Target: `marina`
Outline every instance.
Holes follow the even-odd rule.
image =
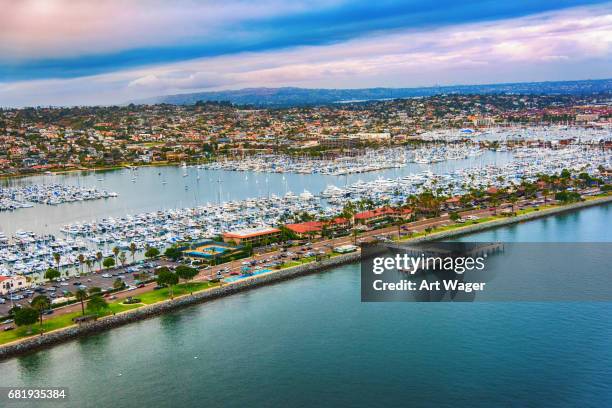
[[[353,184],[343,187],[329,185],[320,193],[329,203],[342,204],[350,200],[371,200],[375,202],[403,203],[410,196],[429,191],[449,197],[460,196],[472,190],[492,188],[514,188],[524,181],[535,181],[540,174],[560,174],[562,170],[566,169],[575,173],[585,172],[597,176],[600,168],[609,168],[612,164],[612,155],[602,149],[573,146],[563,149],[519,148],[513,151],[513,160],[501,166],[487,165],[480,167],[461,168],[445,173],[434,173],[429,170],[420,173],[394,178],[380,178],[368,181],[359,180]]]
[[[339,176],[350,174],[372,172],[389,169],[406,167],[409,163],[427,164],[452,160],[458,160],[481,156],[485,152],[476,146],[462,145],[442,145],[417,148],[388,148],[367,150],[362,154],[336,157],[332,159],[314,159],[306,157],[295,158],[282,155],[259,155],[238,160],[227,160],[196,167],[217,170],[264,172],[279,173],[316,174]]]
[[[593,145],[597,145],[606,140],[610,140],[611,136],[611,131],[609,123],[608,125],[588,128],[576,126],[561,125],[537,126],[517,126],[489,127],[482,129],[465,128],[460,130],[456,129],[442,129],[430,130],[419,135],[421,139],[431,141],[452,142],[461,141],[467,139],[478,142],[482,141],[497,142],[504,146],[511,144],[535,142],[547,142],[553,144],[557,144],[562,141],[573,140],[580,144]]]
[[[33,184],[44,184],[55,183],[71,186],[94,186],[100,190],[114,191],[118,194],[117,199],[81,201],[54,206],[40,205],[26,211],[0,212],[0,230],[9,236],[20,230],[31,231],[39,235],[61,235],[61,230],[67,223],[86,222],[107,217],[120,218],[130,214],[136,214],[183,208],[193,208],[211,203],[215,204],[252,198],[276,196],[282,197],[289,193],[300,195],[305,190],[316,196],[329,185],[344,187],[360,181],[371,181],[380,178],[396,178],[429,170],[435,174],[444,174],[460,168],[480,167],[488,165],[502,165],[512,160],[511,152],[498,152],[486,150],[481,156],[428,164],[409,163],[406,167],[339,176],[320,174],[267,173],[263,172],[198,169],[194,166],[179,166],[145,167],[102,172],[74,172],[63,174],[0,180],[0,185],[4,187],[20,188]],[[98,181],[103,173],[103,181]]]
[[[83,270],[83,263],[78,261],[80,256],[94,264],[102,257],[110,257],[115,247],[122,251],[132,251],[132,257],[142,256],[142,250],[147,247],[164,248],[178,242],[217,237],[230,230],[275,227],[294,220],[297,213],[316,218],[338,216],[347,202],[360,203],[368,201],[376,205],[405,203],[414,195],[427,191],[446,197],[457,196],[476,189],[516,187],[523,181],[534,181],[539,174],[556,174],[567,168],[575,173],[584,172],[597,176],[600,168],[612,167],[611,155],[605,150],[575,145],[560,149],[540,148],[518,148],[511,152],[491,153],[510,155],[499,164],[481,164],[462,157],[450,162],[465,164],[449,168],[446,161],[427,164],[424,171],[385,178],[375,173],[365,173],[371,177],[366,181],[359,179],[349,184],[348,176],[275,174],[251,172],[252,179],[243,179],[238,172],[222,170],[207,170],[184,166],[178,168],[126,170],[108,174],[104,180],[110,180],[112,174],[129,180],[130,191],[142,183],[154,183],[157,192],[149,195],[160,198],[160,203],[150,203],[154,210],[131,213],[126,205],[121,211],[121,201],[126,198],[124,194],[109,203],[118,203],[118,215],[100,216],[94,213],[79,216],[77,211],[62,211],[62,215],[68,215],[66,222],[53,228],[34,228],[20,227],[11,232],[2,231],[0,235],[0,275],[22,274],[41,279],[44,271],[50,267],[60,267],[65,273],[76,274]],[[193,206],[172,206],[159,208],[169,194],[163,191],[166,187],[173,188],[175,192],[185,186],[179,197],[189,196],[184,202]],[[258,190],[254,197],[243,197],[249,190],[241,191],[242,199],[230,199],[225,186],[235,194],[241,187],[232,184],[231,178]],[[321,186],[318,190],[297,190],[294,194],[289,187],[295,181],[305,181],[306,176],[310,185]],[[49,191],[92,191],[49,183]],[[328,182],[324,188],[320,185],[328,178],[345,181],[344,186]],[[19,191],[38,191],[36,187],[23,185]],[[270,177],[281,177],[281,185],[271,182]],[[178,180],[168,185],[162,183],[173,178]],[[47,223],[50,217],[40,217]],[[204,191],[202,199],[197,195]],[[76,204],[71,202],[60,207]]]
[[[117,193],[104,190],[100,190],[94,187],[84,187],[54,183],[49,184],[30,184],[18,187],[0,187],[0,211],[12,211],[23,208],[32,208],[35,204],[52,205],[57,205],[76,202],[104,199],[118,197]]]
[[[548,389],[562,385],[564,402],[572,406],[583,404],[585,392],[595,405],[604,406],[609,402],[608,383],[612,358],[608,344],[612,332],[611,306],[604,302],[564,302],[396,303],[360,303],[360,265],[350,264],[319,274],[311,275],[224,298],[58,345],[38,353],[13,358],[0,363],[5,382],[16,387],[35,387],[47,385],[50,377],[80,397],[61,404],[70,407],[111,406],[119,397],[125,407],[160,404],[159,391],[175,405],[221,405],[220,394],[232,392],[232,407],[257,399],[276,406],[291,400],[294,405],[314,406],[322,394],[332,405],[367,406],[405,404],[407,384],[414,405],[427,406],[463,405],[486,407],[502,393],[508,393],[508,405],[547,405],[551,401]],[[467,242],[492,240],[546,242],[611,242],[608,222],[612,208],[609,204],[464,237]],[[360,382],[362,391],[356,391],[352,382],[346,381],[347,365],[358,379],[374,371],[381,373],[377,381]],[[564,266],[535,256],[527,260],[545,271]],[[478,384],[468,387],[449,387],[439,381],[455,379],[457,366],[462,367],[462,384]],[[114,393],[100,392],[95,379],[106,378]],[[296,377],[305,384],[308,392],[295,395],[293,384]],[[525,369],[507,368],[518,358]],[[571,378],[592,378],[580,387]],[[414,345],[418,350],[397,352],[408,344]],[[399,384],[396,378],[407,373],[409,381]],[[385,390],[384,400],[379,399],[381,387]],[[219,392],[202,393],[202,387]],[[474,391],[476,386],[484,386],[481,392]],[[270,384],[274,384],[275,393],[270,393]],[[338,384],[330,392],[329,383]],[[247,377],[252,381],[236,380]]]

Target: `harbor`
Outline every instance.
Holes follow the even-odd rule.
[[[118,197],[117,193],[99,189],[95,187],[86,187],[67,185],[56,183],[48,184],[30,184],[18,187],[0,187],[0,211],[12,211],[24,208],[30,208],[37,204],[54,206],[68,203],[113,198]]]
[[[473,145],[451,145],[429,146],[418,148],[392,148],[372,149],[359,154],[348,156],[341,156],[328,159],[316,159],[305,157],[290,157],[282,155],[259,155],[238,160],[226,160],[204,165],[197,166],[197,168],[216,170],[244,171],[278,173],[317,174],[340,176],[349,174],[373,172],[390,169],[406,167],[409,163],[426,164],[465,159],[482,155],[485,151]]]
[[[99,185],[116,176],[125,191],[140,191],[141,186],[157,191],[145,193],[154,200],[146,205],[153,210],[131,213],[128,209],[133,203],[121,202],[130,196],[122,193],[113,201],[102,200],[104,206],[114,206],[114,215],[101,216],[95,212],[98,200],[70,202],[44,207],[61,208],[61,218],[53,220],[53,216],[29,215],[38,223],[31,228],[21,226],[11,231],[0,231],[0,275],[21,274],[40,280],[47,268],[56,267],[71,275],[79,274],[83,268],[81,258],[95,265],[101,258],[112,257],[115,248],[140,259],[145,248],[154,247],[161,250],[179,242],[216,238],[228,231],[274,227],[296,221],[296,216],[302,214],[314,219],[338,217],[348,202],[358,207],[367,202],[374,206],[387,205],[402,205],[416,195],[429,191],[444,197],[457,197],[471,191],[495,188],[515,188],[523,182],[534,182],[540,174],[559,174],[564,168],[577,174],[581,172],[597,176],[602,168],[612,168],[612,158],[606,150],[584,146],[568,146],[562,149],[540,148],[522,148],[507,152],[489,152],[504,155],[497,165],[489,156],[490,164],[473,162],[484,157],[460,158],[425,164],[425,171],[387,178],[373,172],[350,176],[337,176],[318,174],[283,174],[248,172],[244,178],[237,172],[225,170],[208,170],[185,166],[166,168],[129,169],[108,173]],[[106,190],[57,184],[47,183],[42,191],[102,191]],[[41,191],[40,184],[11,187],[15,191]],[[89,176],[60,176],[84,186]],[[291,189],[299,184],[319,186],[319,190],[298,190],[294,193]],[[338,186],[331,183],[322,188],[321,183],[332,179],[346,182]],[[348,177],[359,177],[369,175],[369,181],[358,179],[349,185]],[[171,203],[179,205],[163,205],[169,198],[186,198]],[[8,219],[16,225],[20,220],[17,212]],[[252,198],[244,195],[255,191]],[[33,207],[29,212],[42,211]],[[251,189],[241,190],[241,184]],[[229,199],[233,194],[241,199]]]
[[[42,352],[13,358],[0,363],[8,383],[18,386],[43,385],[49,376],[85,398],[69,406],[92,406],[110,404],[116,396],[139,402],[133,406],[156,401],[149,391],[135,386],[149,370],[179,373],[188,367],[195,375],[183,378],[181,392],[172,381],[164,392],[176,403],[195,404],[207,401],[213,404],[219,400],[209,393],[202,397],[198,390],[204,385],[235,391],[236,400],[260,398],[280,403],[290,396],[290,387],[280,387],[281,396],[269,393],[266,383],[283,384],[295,363],[314,373],[308,388],[319,393],[328,389],[329,381],[337,380],[341,390],[328,395],[340,404],[377,403],[371,392],[356,396],[340,379],[347,375],[341,367],[355,355],[369,356],[367,352],[384,346],[386,351],[367,358],[367,364],[353,369],[364,374],[373,367],[384,373],[383,367],[393,367],[392,372],[383,375],[384,384],[395,384],[396,375],[409,369],[415,387],[438,390],[426,400],[442,405],[451,397],[457,402],[473,401],[473,393],[459,395],[439,385],[435,375],[452,376],[455,371],[439,353],[456,353],[455,361],[463,366],[466,378],[485,380],[491,398],[510,383],[518,399],[527,394],[531,400],[546,403],[548,395],[540,390],[557,380],[554,373],[578,376],[595,371],[600,373],[588,388],[593,399],[604,403],[607,398],[600,393],[609,368],[610,356],[592,356],[590,350],[602,348],[611,330],[606,303],[477,303],[459,306],[455,303],[425,304],[365,304],[359,302],[360,281],[358,263],[335,267],[325,273],[311,275],[219,299],[64,343]],[[503,235],[506,241],[517,241],[526,234],[535,242],[576,241],[610,242],[606,224],[611,207],[607,205],[479,233],[464,238],[470,241],[489,241]],[[529,375],[522,371],[506,370],[501,378],[496,375],[499,362],[514,359],[518,356],[527,364],[538,364],[537,374]],[[244,374],[245,367],[250,378],[260,378],[254,373],[265,368],[269,378],[236,389],[234,380]],[[96,392],[91,386],[104,372],[115,392],[113,396]],[[408,335],[415,344],[426,345],[420,352],[398,354],[396,348],[405,343]],[[391,386],[386,401],[401,402],[405,388]],[[583,388],[576,390],[570,387],[565,395],[567,401],[581,402]],[[555,347],[559,340],[571,345],[581,344],[568,358],[567,348]],[[483,359],[472,358],[483,346],[494,356]],[[237,351],[230,354],[245,364],[228,364],[227,348]],[[533,260],[544,271],[551,267],[550,260]],[[311,356],[326,352],[332,360],[326,363]],[[315,401],[307,396],[298,396],[299,401],[309,404]],[[515,336],[516,327],[521,327],[524,336]],[[154,382],[157,376],[151,373],[144,378]],[[294,356],[291,364],[286,363],[286,354]],[[146,347],[141,346],[143,337],[149,339]],[[163,351],[169,348],[176,350],[169,355]],[[285,342],[274,342],[281,335]],[[560,314],[566,318],[551,318]],[[182,346],[175,347],[178,338]],[[239,367],[228,372],[228,367]]]

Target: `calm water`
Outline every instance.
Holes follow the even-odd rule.
[[[350,265],[325,273],[309,276],[208,303],[76,341],[0,364],[0,386],[68,386],[72,395],[66,406],[76,407],[277,406],[360,406],[474,407],[515,406],[561,407],[582,406],[603,407],[612,405],[612,305],[608,303],[360,303],[359,265]],[[612,242],[610,225],[612,206],[608,205],[476,235],[472,239],[502,238],[508,241],[575,241]]]
[[[111,199],[72,203],[55,206],[36,205],[32,208],[0,213],[0,230],[9,236],[18,229],[30,230],[40,233],[57,233],[64,224],[77,221],[91,221],[97,218],[108,216],[120,217],[125,215],[162,209],[189,207],[215,202],[266,196],[270,194],[283,195],[289,191],[300,193],[305,189],[315,194],[320,193],[329,184],[340,186],[353,183],[360,179],[366,181],[380,177],[389,178],[422,172],[428,169],[436,173],[445,173],[462,167],[475,167],[491,164],[503,165],[511,158],[511,153],[486,151],[482,156],[427,165],[412,164],[403,168],[342,176],[328,176],[317,174],[279,174],[188,169],[188,177],[182,177],[183,169],[177,167],[141,168],[136,171],[136,182],[132,182],[132,172],[128,170],[101,172],[73,173],[55,176],[40,176],[9,180],[0,180],[0,185],[9,186],[29,184],[55,183],[72,185],[93,186],[118,193],[119,197]]]

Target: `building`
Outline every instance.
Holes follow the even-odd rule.
[[[391,134],[388,132],[380,132],[376,133],[372,132],[363,132],[359,133],[350,136],[357,139],[362,142],[379,143],[387,143],[391,141]]]
[[[577,114],[575,117],[575,121],[578,123],[584,123],[597,121],[599,119],[599,115],[595,113],[587,113],[583,114]]]
[[[5,295],[11,292],[27,287],[28,283],[25,277],[20,275],[15,275],[13,276],[0,276],[0,295]]]
[[[294,233],[299,237],[302,238],[314,236],[321,236],[324,228],[331,232],[335,232],[348,229],[350,226],[350,221],[341,217],[339,217],[328,221],[313,221],[291,224],[287,224],[285,227]]]
[[[290,224],[284,226],[301,238],[312,236],[319,236],[321,235],[324,223],[320,221],[311,221],[307,222]]]
[[[412,215],[413,211],[411,209],[407,208],[396,209],[388,207],[383,207],[363,212],[355,214],[355,223],[366,225],[370,225],[382,222],[383,221],[396,220],[401,219],[405,220],[409,219]]]
[[[278,228],[264,227],[255,228],[238,230],[223,233],[223,241],[234,243],[237,245],[250,245],[255,246],[260,244],[267,240],[273,241],[279,238],[281,232]]]
[[[371,225],[392,218],[396,214],[395,210],[389,207],[383,207],[372,210],[369,210],[364,212],[358,213],[354,215],[355,223],[367,225]]]
[[[346,148],[348,149],[357,147],[359,144],[359,139],[346,136],[330,136],[320,140],[320,146],[327,148]]]

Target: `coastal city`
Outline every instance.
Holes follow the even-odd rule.
[[[154,211],[130,213],[126,211],[115,216],[73,220],[55,228],[24,228],[20,225],[10,231],[0,231],[0,273],[4,282],[0,308],[8,328],[13,327],[10,313],[40,293],[50,295],[52,305],[75,304],[74,292],[63,280],[77,281],[84,290],[83,276],[115,276],[120,282],[103,290],[111,294],[125,288],[135,288],[133,279],[117,271],[134,270],[146,259],[154,260],[170,251],[172,261],[182,260],[208,282],[231,282],[288,265],[279,257],[254,270],[248,261],[236,271],[217,265],[258,254],[335,238],[340,244],[326,249],[338,253],[357,250],[355,245],[374,231],[398,225],[397,240],[416,234],[410,225],[442,217],[456,226],[480,222],[477,214],[463,219],[462,211],[486,210],[485,216],[515,216],[520,209],[574,202],[609,192],[612,179],[612,110],[604,97],[585,107],[584,100],[569,99],[573,106],[561,108],[566,99],[542,98],[554,107],[545,106],[540,98],[515,96],[510,103],[506,97],[491,97],[483,110],[497,112],[484,120],[476,99],[452,97],[418,101],[418,106],[461,103],[466,106],[449,122],[447,113],[403,118],[401,131],[381,119],[382,105],[374,103],[351,107],[312,108],[286,112],[239,109],[228,103],[196,104],[196,109],[133,105],[130,112],[155,113],[159,134],[153,135],[154,128],[121,127],[126,112],[113,114],[118,122],[96,123],[90,130],[78,132],[58,124],[76,119],[68,115],[60,120],[52,109],[30,111],[14,110],[3,113],[14,120],[35,114],[41,119],[56,118],[51,124],[37,128],[47,143],[72,141],[71,148],[83,149],[79,159],[72,171],[48,162],[44,154],[23,158],[15,172],[45,170],[36,183],[12,183],[9,177],[0,191],[1,211],[25,215],[41,205],[64,207],[66,212],[76,203],[94,200],[124,200],[123,196],[109,189],[106,179],[114,175],[121,184],[138,188],[148,178],[140,174],[163,157],[154,186],[146,185],[147,194],[170,185],[184,185],[185,193],[209,190],[200,204],[190,207],[158,208]],[[245,184],[258,185],[265,175],[265,188],[255,198],[239,192],[226,201],[223,191],[226,176],[236,173]],[[316,190],[293,191],[292,180],[299,175],[328,183]],[[118,159],[90,164],[113,165],[116,169],[89,169],[82,164],[108,150]],[[250,137],[240,131],[241,120],[268,135],[250,135],[269,146],[255,146],[244,140]],[[290,258],[294,262],[313,261],[329,253],[307,250]],[[184,133],[189,126],[169,126],[177,121],[175,114],[187,118],[191,113],[198,119],[189,123],[202,126]],[[33,126],[28,126],[24,135],[10,138],[16,146],[35,139]],[[407,101],[384,102],[384,109],[395,110],[395,122]],[[27,148],[58,152],[55,147],[37,142]],[[135,281],[138,286],[156,278],[152,270]],[[267,175],[282,173],[281,185],[271,185]],[[173,142],[167,141],[169,128],[179,129]],[[505,111],[501,106],[515,106],[522,100],[522,109]],[[45,287],[50,278],[62,281],[61,285]],[[6,151],[15,166],[15,147]],[[102,107],[99,120],[111,120]],[[301,132],[282,137],[297,126]],[[219,125],[208,127],[205,116]],[[152,159],[137,164],[135,157]],[[223,133],[222,120],[231,123]],[[270,145],[293,146],[273,150]],[[7,126],[5,140],[14,132]],[[520,125],[516,118],[530,118]],[[338,120],[345,126],[330,126]],[[146,123],[143,117],[133,123]]]
[[[100,408],[183,407],[470,407],[612,407],[612,73],[612,2],[608,0],[515,2],[392,0],[242,1],[0,0],[0,407]]]
[[[96,107],[0,109],[0,176],[20,175],[72,170],[114,168],[129,165],[163,165],[186,161],[202,163],[247,156],[271,154],[286,154],[293,171],[305,171],[303,167],[313,167],[313,162],[302,164],[299,159],[332,159],[364,155],[364,148],[415,145],[451,137],[456,140],[474,139],[472,132],[482,133],[481,145],[494,146],[502,140],[514,145],[529,143],[529,132],[540,129],[554,140],[547,140],[541,135],[534,135],[536,141],[582,140],[580,133],[606,136],[612,111],[608,103],[608,97],[605,93],[586,96],[559,95],[446,95],[398,100],[335,104],[329,106],[274,109],[258,109],[218,102],[207,102],[190,105],[130,105],[122,107]],[[394,166],[371,160],[366,156],[360,159],[362,169],[368,166]],[[266,164],[274,171],[283,171],[285,162]],[[244,168],[257,168],[261,163],[245,163]],[[497,130],[500,135],[491,134],[490,141],[486,136]],[[571,131],[575,125],[579,132]]]

